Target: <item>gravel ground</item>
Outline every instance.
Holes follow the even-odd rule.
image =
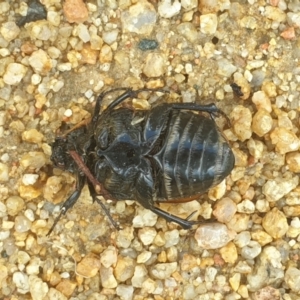
[[[0,2],[0,141],[0,217],[0,299],[122,299],[126,300],[155,299],[300,299],[300,198],[299,177],[300,167],[299,112],[300,52],[299,48],[300,2],[296,0],[245,0],[236,2],[227,0],[148,0],[92,0],[88,1],[68,0],[14,1]],[[168,102],[213,102],[229,116],[232,125],[229,129],[223,119],[218,122],[234,151],[237,163],[230,176],[198,201],[182,204],[163,205],[163,209],[184,217],[196,210],[200,218],[218,220],[197,227],[192,230],[183,230],[175,223],[168,223],[132,201],[106,202],[114,218],[121,223],[122,231],[113,229],[97,203],[93,203],[86,187],[76,205],[59,222],[50,236],[46,235],[59,211],[59,205],[74,189],[75,177],[53,167],[50,161],[51,143],[63,124],[71,127],[90,116],[97,96],[101,91],[120,86],[135,88],[164,88],[171,91]],[[156,95],[144,94],[132,104],[145,109],[157,99]],[[113,99],[108,97],[104,107]]]

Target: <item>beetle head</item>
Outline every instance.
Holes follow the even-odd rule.
[[[57,137],[51,146],[52,146],[52,154],[50,158],[53,163],[57,168],[71,172],[74,172],[76,169],[76,165],[73,160],[68,151],[69,147],[69,142],[67,138],[65,137]]]

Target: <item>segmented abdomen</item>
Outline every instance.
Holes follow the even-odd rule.
[[[157,200],[168,200],[184,198],[203,193],[223,180],[229,174],[228,170],[231,170],[234,163],[234,157],[231,150],[221,134],[218,130],[215,122],[211,119],[192,112],[184,111],[172,111],[169,121],[168,128],[164,135],[161,149],[154,156],[158,170],[155,177],[156,185],[156,194]]]

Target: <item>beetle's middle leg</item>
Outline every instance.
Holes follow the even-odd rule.
[[[112,217],[109,210],[97,196],[98,196],[95,190],[93,185],[89,182],[88,185],[88,189],[89,187],[90,194],[94,202],[96,202],[100,205],[102,209],[105,213],[113,226],[118,230],[120,230],[120,226],[117,223]]]

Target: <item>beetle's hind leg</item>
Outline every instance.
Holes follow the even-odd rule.
[[[177,216],[171,214],[155,206],[154,206],[147,208],[149,209],[156,214],[162,217],[168,221],[169,222],[174,222],[178,224],[184,229],[189,229],[194,225],[202,223],[201,221],[194,221],[188,220],[193,216],[194,212],[190,215],[189,215],[187,219],[183,219]]]

